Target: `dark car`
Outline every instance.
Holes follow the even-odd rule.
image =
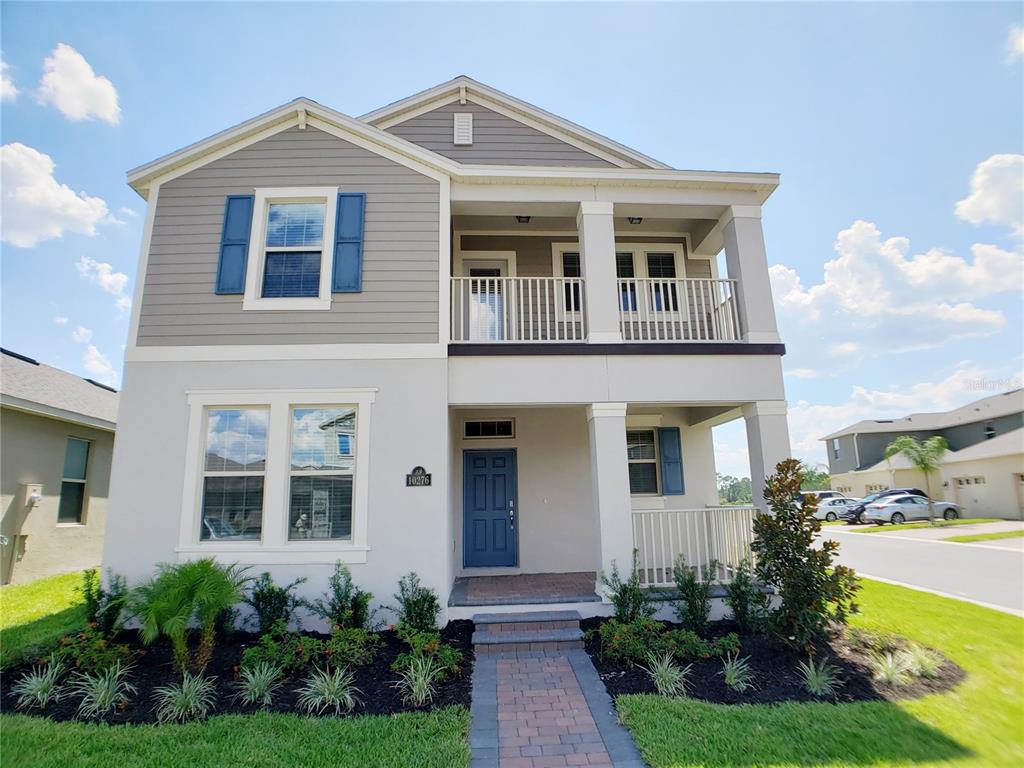
[[[889,489],[871,494],[859,500],[857,504],[849,506],[839,513],[839,518],[849,525],[864,523],[863,514],[868,504],[890,496],[908,494],[928,498],[927,494],[917,488],[898,488]]]

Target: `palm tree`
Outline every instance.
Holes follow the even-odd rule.
[[[947,440],[940,436],[933,436],[922,441],[910,436],[901,436],[888,445],[885,451],[885,456],[887,460],[898,454],[904,455],[910,463],[924,474],[928,501],[929,524],[934,524],[934,504],[930,481],[931,473],[938,469],[945,453],[949,448]]]

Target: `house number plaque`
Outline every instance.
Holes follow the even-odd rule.
[[[406,475],[406,487],[416,487],[431,486],[431,474],[427,473],[421,465],[413,468],[412,472]]]

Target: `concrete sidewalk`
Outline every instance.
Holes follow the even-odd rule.
[[[892,526],[887,525],[882,527],[884,532],[868,534],[871,536],[888,535],[911,539],[940,540],[954,536],[970,535],[988,533],[1000,533],[1024,530],[1024,521],[1002,521],[994,523],[984,523],[905,530],[900,530]]]

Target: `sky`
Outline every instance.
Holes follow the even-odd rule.
[[[302,95],[354,117],[462,73],[588,127],[678,168],[779,172],[782,184],[764,207],[763,222],[781,335],[788,351],[783,359],[793,454],[815,465],[826,461],[820,436],[861,419],[947,409],[1021,384],[1024,203],[1024,20],[1018,3],[692,4],[509,4],[3,3],[0,7],[2,189],[0,338],[4,347],[116,387],[120,382],[145,204],[126,184],[125,171]],[[718,470],[738,476],[749,474],[742,420],[715,429]]]

